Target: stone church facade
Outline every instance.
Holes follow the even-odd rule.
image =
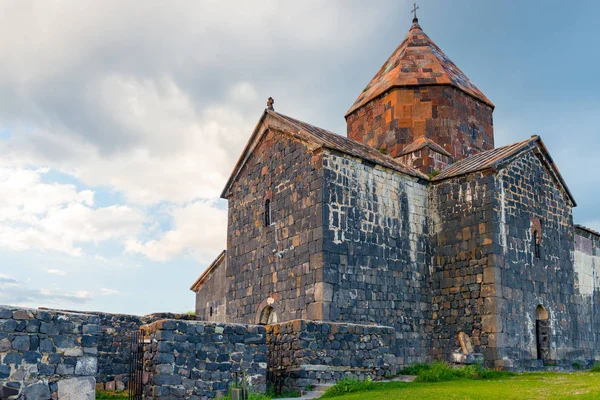
[[[493,104],[421,29],[416,18],[406,37],[346,113],[347,138],[276,112],[270,102],[254,130],[221,196],[229,201],[227,248],[191,288],[197,295],[196,311],[200,319],[266,325],[299,319],[389,326],[395,329],[394,351],[398,365],[441,359],[448,360],[459,345],[458,334],[462,331],[471,337],[476,351],[483,354],[486,365],[502,368],[523,368],[600,361],[600,234],[573,223],[572,209],[577,204],[540,137],[536,136],[504,147],[494,147]]]

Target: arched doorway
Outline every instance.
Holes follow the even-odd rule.
[[[269,325],[277,323],[277,314],[273,307],[269,306],[268,306],[264,308],[261,312],[259,324],[262,325]]]
[[[274,298],[270,297],[265,300],[259,305],[255,320],[255,323],[261,325],[267,325],[274,324],[278,322],[278,316]]]
[[[550,349],[550,342],[549,315],[545,307],[538,305],[536,309],[537,316],[536,323],[536,337],[537,355],[537,359],[545,361],[549,361]]]

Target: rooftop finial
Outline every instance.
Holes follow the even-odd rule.
[[[416,1],[414,4],[413,10],[410,12],[414,14],[413,23],[418,23],[417,12],[417,10],[420,8],[416,5]]]
[[[274,111],[274,99],[271,97],[269,97],[267,101],[267,109],[269,110]]]

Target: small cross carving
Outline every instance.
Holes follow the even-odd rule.
[[[416,4],[416,1],[414,4],[413,10],[410,12],[414,14],[414,19],[417,19],[417,15],[416,13],[419,8]]]
[[[274,110],[274,99],[271,97],[269,97],[267,101],[267,109],[270,110]]]

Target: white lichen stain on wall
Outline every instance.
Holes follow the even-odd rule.
[[[579,250],[575,250],[575,258],[574,267],[576,274],[575,286],[579,291],[580,294],[586,296],[593,296],[594,292],[600,290],[600,279],[599,275],[600,263],[600,256],[591,255]]]
[[[504,171],[503,169],[496,177],[497,184],[500,188],[500,204],[501,210],[499,228],[499,242],[503,250],[503,253],[506,254],[507,248],[507,235],[506,212],[506,201],[504,185],[503,179]]]
[[[423,229],[427,222],[428,197],[426,187],[418,183],[416,179],[378,166],[373,167],[362,164],[359,160],[348,157],[342,157],[329,154],[327,158],[329,162],[329,168],[336,172],[335,184],[345,188],[342,192],[342,198],[337,198],[337,194],[330,192],[332,197],[326,205],[329,209],[328,228],[333,234],[333,243],[338,244],[351,240],[355,242],[369,241],[369,235],[377,235],[377,228],[392,230],[392,236],[398,237],[401,232],[408,232],[410,262],[416,262],[417,258],[419,238],[424,234]],[[350,238],[346,219],[343,223],[343,219],[351,207],[351,194],[355,189],[358,193],[356,204],[356,208],[361,210],[364,217],[360,221],[360,230],[364,235]],[[402,208],[408,204],[408,221],[404,221]],[[377,243],[382,243],[383,248],[387,246],[382,238],[377,238]],[[378,209],[373,209],[374,204],[378,204]],[[402,201],[406,197],[406,204]]]
[[[536,325],[535,321],[528,312],[525,313],[526,328],[525,332],[526,336],[526,343],[524,343],[524,347],[529,349],[531,354],[536,354],[537,350],[537,341],[535,336],[536,332]]]

